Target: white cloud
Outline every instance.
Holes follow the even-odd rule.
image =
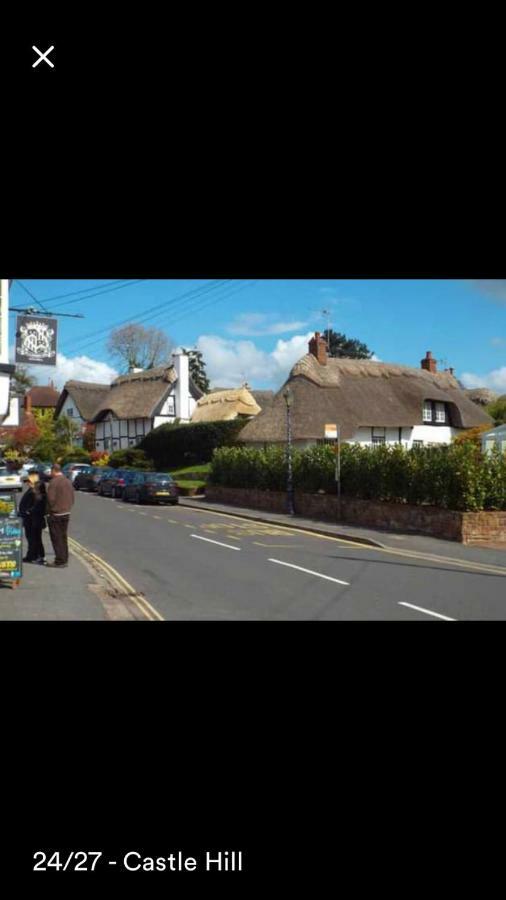
[[[273,351],[267,352],[259,349],[251,340],[232,340],[213,335],[203,335],[198,338],[197,347],[203,354],[208,375],[213,386],[237,386],[246,381],[253,387],[266,386],[278,389],[287,377],[291,368],[300,357],[307,353],[307,346],[313,332],[294,336],[288,340],[278,340]]]
[[[299,330],[308,324],[303,321],[273,321],[275,316],[256,313],[245,313],[236,317],[227,329],[230,334],[245,336],[256,336],[280,334]]]
[[[487,374],[483,375],[479,375],[472,373],[464,373],[460,376],[460,380],[466,388],[473,388],[486,387],[501,393],[506,393],[506,365],[500,368],[493,370]]]
[[[108,384],[119,375],[117,371],[106,363],[91,358],[87,356],[67,357],[63,353],[58,353],[56,367],[34,365],[27,367],[31,374],[35,376],[39,384],[44,384],[50,380],[54,382],[56,388],[61,390],[65,382],[69,380],[75,380]]]

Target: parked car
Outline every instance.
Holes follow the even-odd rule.
[[[133,501],[139,503],[147,502],[168,503],[174,505],[178,503],[178,489],[176,484],[171,476],[165,473],[143,472],[136,472],[134,478],[123,488],[123,501]]]
[[[22,491],[23,487],[21,475],[17,472],[13,471],[6,466],[2,466],[0,469],[0,490],[5,491],[5,490]]]
[[[90,469],[93,467],[89,464],[81,463],[69,463],[62,467],[62,473],[73,483],[76,477],[81,471]]]
[[[103,478],[108,476],[110,472],[115,471],[107,467],[95,467],[91,466],[88,468],[83,470],[77,474],[73,484],[75,490],[80,490],[84,491],[97,492],[100,482]]]
[[[101,481],[98,489],[98,493],[103,496],[110,496],[116,499],[122,496],[124,488],[132,479],[136,472],[132,470],[119,469],[113,471],[105,478]]]

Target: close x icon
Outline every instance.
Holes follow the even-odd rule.
[[[48,49],[44,51],[40,50],[36,45],[32,45],[32,50],[36,53],[37,59],[32,63],[32,68],[36,68],[40,63],[45,62],[49,67],[54,68],[54,63],[48,58],[50,53],[55,49],[53,44]]]

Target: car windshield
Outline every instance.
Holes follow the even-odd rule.
[[[0,476],[2,476],[10,474],[10,470],[5,467],[1,467],[0,470]]]
[[[170,482],[173,480],[171,476],[165,473],[147,473],[147,480],[154,482]]]

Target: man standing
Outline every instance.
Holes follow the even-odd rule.
[[[47,564],[53,567],[66,567],[68,563],[68,541],[67,537],[70,512],[74,502],[74,490],[70,481],[63,475],[60,465],[54,464],[51,469],[51,480],[47,488],[48,516],[48,522],[51,540],[55,554],[55,562]]]

